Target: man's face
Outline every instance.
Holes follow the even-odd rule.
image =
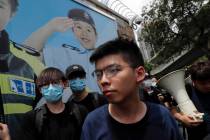
[[[75,35],[81,44],[81,45],[87,49],[93,49],[95,46],[96,40],[96,36],[95,31],[91,25],[85,22],[81,21],[74,21],[74,25],[73,30],[75,34]]]
[[[5,27],[10,19],[11,15],[11,7],[9,1],[10,0],[0,0],[0,31],[2,31]]]
[[[193,82],[195,87],[201,92],[204,93],[210,93],[210,80],[201,81],[199,80],[194,80]]]
[[[145,72],[143,67],[140,67],[135,69],[131,67],[130,67],[128,63],[124,61],[121,55],[108,55],[103,58],[98,60],[96,63],[96,72],[98,84],[100,88],[103,93],[107,98],[110,103],[112,103],[117,104],[125,101],[130,98],[135,96],[135,98],[138,91],[139,83],[139,82],[143,80]]]

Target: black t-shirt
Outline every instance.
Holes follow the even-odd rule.
[[[142,120],[135,123],[129,124],[124,124],[117,121],[110,116],[109,116],[111,127],[111,131],[113,135],[113,139],[116,140],[122,140],[135,139],[133,138],[137,139],[139,138],[139,134],[142,134],[143,135],[147,129],[147,123],[145,122],[148,122],[148,111]]]
[[[79,130],[75,116],[69,114],[68,107],[65,107],[65,110],[62,112],[58,114],[55,114],[51,113],[47,108],[47,116],[43,123],[42,133],[41,134],[41,138],[45,140],[79,140],[79,134],[80,136]]]
[[[104,96],[100,94],[96,93],[88,93],[88,94],[83,100],[78,102],[78,101],[73,100],[74,103],[82,105],[86,107],[88,111],[89,112],[90,112],[97,108],[98,107],[108,103],[108,102]],[[93,97],[96,96],[98,97]]]
[[[38,131],[36,123],[36,111],[34,110],[29,112],[25,114],[24,118],[24,122],[22,126],[22,130],[18,130],[21,132],[17,135],[18,139],[25,140],[79,140],[82,126],[83,125],[78,123],[77,119],[73,113],[70,113],[70,104],[67,103],[63,112],[57,114],[51,113],[46,107],[46,116],[43,120],[43,126],[40,133],[39,131]],[[84,121],[85,115],[88,112],[85,108],[80,106],[79,108],[80,112],[84,112],[85,114],[81,115],[83,116],[82,121]]]

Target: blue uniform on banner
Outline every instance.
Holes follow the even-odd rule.
[[[96,81],[91,74],[94,70],[94,65],[93,65],[89,62],[89,58],[93,51],[94,50],[88,50],[84,48],[80,47],[81,48],[74,47],[69,45],[63,44],[62,47],[48,47],[44,48],[43,52],[44,56],[44,59],[46,66],[49,66],[58,68],[65,72],[66,68],[71,65],[74,64],[78,64],[85,68],[86,73],[86,79],[87,87],[92,91],[100,91]]]

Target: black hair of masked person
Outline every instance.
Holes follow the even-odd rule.
[[[79,77],[85,77],[86,73],[84,69],[81,65],[75,64],[71,65],[66,69],[66,77],[69,79],[71,79]]]

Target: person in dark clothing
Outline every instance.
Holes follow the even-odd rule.
[[[191,116],[185,115],[180,112],[175,108],[174,107],[171,111],[174,117],[184,125],[187,129],[188,136],[188,140],[203,140],[206,136],[210,134],[210,84],[210,61],[205,61],[201,62],[198,62],[194,64],[189,68],[189,72],[192,82],[192,84],[187,84],[186,87],[187,93],[199,112],[204,113],[203,120],[196,120]]]
[[[67,81],[63,73],[59,70],[51,67],[44,70],[37,79],[36,82],[38,88],[42,94],[42,95],[46,100],[46,104],[32,111],[28,112],[24,115],[24,121],[22,126],[22,130],[18,138],[22,140],[35,140],[39,139],[44,140],[79,140],[81,131],[82,124],[87,113],[87,111],[85,107],[75,104],[71,102],[63,103],[61,99],[62,98],[63,90]]]
[[[71,97],[70,98],[74,103],[84,105],[87,109],[89,113],[98,107],[108,103],[106,99],[103,95],[96,92],[89,92],[86,86],[85,77],[86,77],[86,73],[84,69],[81,65],[75,64],[74,65],[70,65],[66,70],[66,77],[68,78],[69,82],[69,86],[71,89],[73,93]]]
[[[140,98],[145,101],[148,101],[154,103],[161,104],[161,102],[158,97],[158,95],[162,94],[161,93],[161,90],[157,88],[159,87],[156,86],[156,80],[157,82],[156,78],[151,78],[151,76],[150,75],[146,75],[144,81],[142,82],[142,86],[140,88],[141,92],[140,90]]]
[[[97,80],[99,86],[104,95],[106,96],[109,103],[108,105],[104,105],[89,113],[85,120],[82,130],[81,140],[102,140],[100,139],[109,140],[159,140],[182,140],[181,136],[179,132],[178,127],[174,119],[166,108],[161,105],[141,101],[139,95],[139,87],[144,79],[145,75],[144,62],[140,51],[138,47],[134,42],[130,42],[125,40],[116,39],[108,42],[104,44],[97,48],[90,58],[90,61],[95,64],[96,69],[93,73]]]

